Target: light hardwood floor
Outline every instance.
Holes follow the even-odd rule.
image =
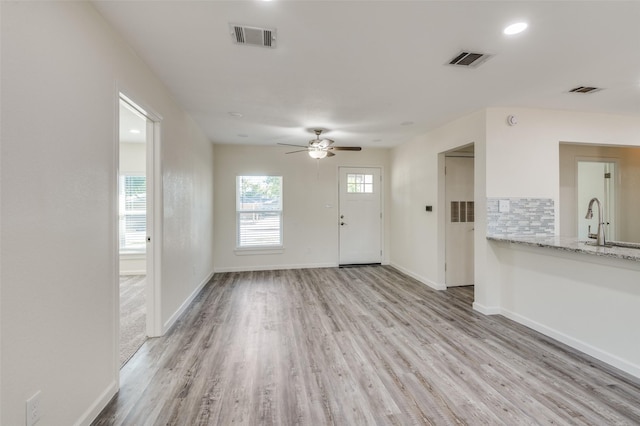
[[[484,316],[472,310],[473,289],[469,287],[436,292],[387,266],[337,269],[339,268],[216,274],[185,314],[165,337],[148,340],[122,371],[121,390],[93,425],[410,425],[415,424],[456,425],[586,424],[591,425],[640,424],[640,382],[527,328],[499,316]]]
[[[142,345],[147,338],[146,333],[146,287],[146,275],[136,275],[132,276],[120,276],[120,366],[124,365],[130,358]]]

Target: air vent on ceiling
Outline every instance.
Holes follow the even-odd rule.
[[[245,26],[236,24],[230,24],[230,31],[234,43],[248,45],[271,48],[276,48],[276,30],[263,28]]]
[[[584,94],[593,93],[602,90],[601,88],[592,87],[584,86],[580,86],[569,90],[569,93],[580,93]]]
[[[485,62],[492,57],[492,55],[481,53],[477,53],[466,51],[462,51],[455,56],[452,60],[448,62],[449,65],[453,65],[466,67],[471,68],[475,68]]]

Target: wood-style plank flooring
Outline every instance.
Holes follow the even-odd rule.
[[[614,425],[640,424],[640,381],[500,316],[484,316],[472,310],[473,289],[469,287],[437,292],[387,266],[357,267],[216,274],[178,323],[162,338],[148,340],[122,371],[121,390],[93,425],[459,425]]]
[[[135,275],[131,276],[120,276],[120,366],[124,365],[131,357],[142,345],[147,338],[146,331],[146,287],[146,275]]]

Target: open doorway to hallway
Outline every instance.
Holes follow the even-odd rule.
[[[474,285],[474,251],[475,217],[474,182],[474,143],[445,153],[445,283],[447,287]]]
[[[147,338],[146,280],[147,276],[147,238],[148,234],[147,219],[147,148],[149,120],[133,103],[121,98],[119,102],[119,169],[118,176],[119,234],[118,238],[120,281],[119,279],[120,297],[119,321],[120,325],[119,354],[119,365],[123,366],[141,346]]]

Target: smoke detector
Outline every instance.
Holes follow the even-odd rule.
[[[230,32],[233,42],[237,44],[256,46],[260,47],[275,48],[276,46],[276,29],[272,29],[246,26],[237,24],[229,24]]]
[[[461,51],[448,62],[448,65],[452,65],[470,68],[475,68],[485,62],[493,56],[488,54],[468,51]]]

